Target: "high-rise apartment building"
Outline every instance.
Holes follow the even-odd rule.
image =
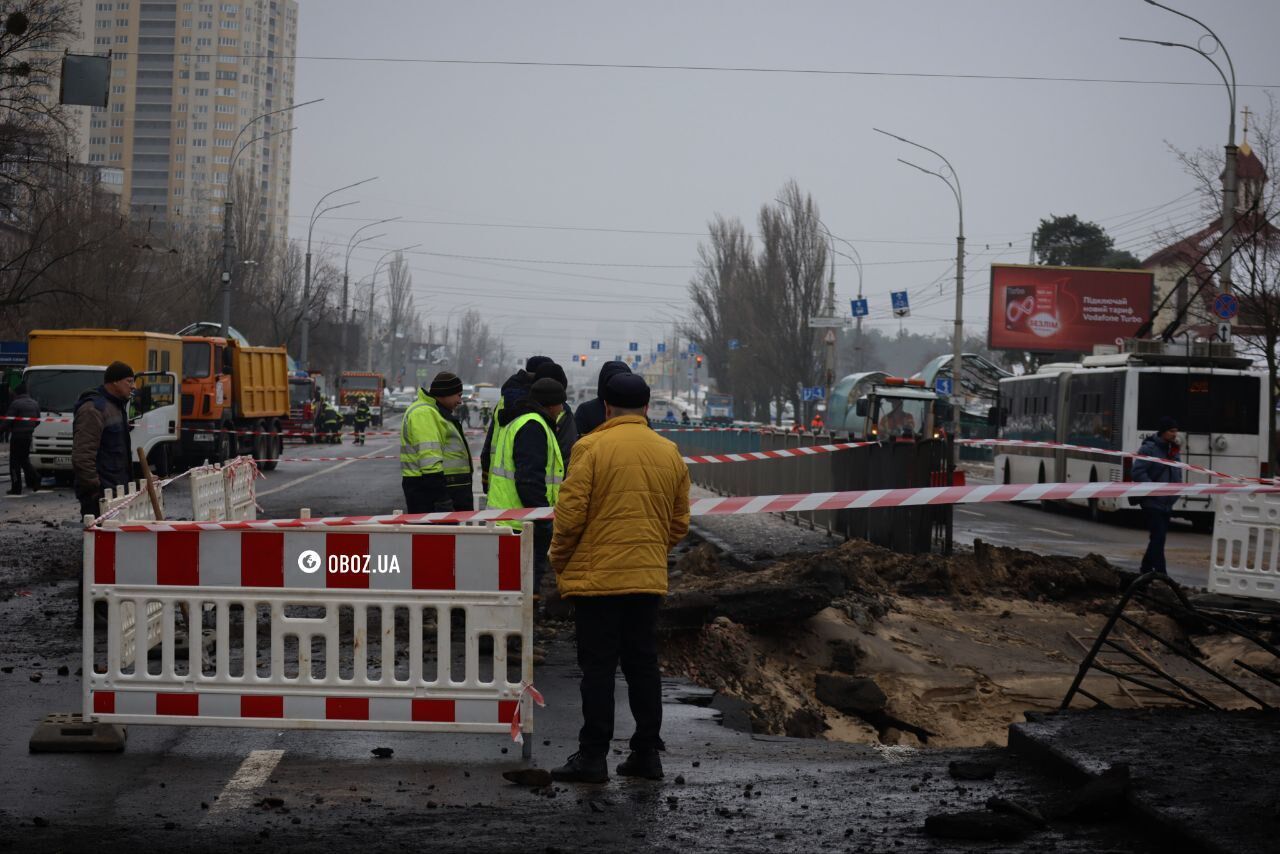
[[[291,155],[290,113],[257,117],[293,104],[298,15],[297,0],[238,0],[234,2],[144,2],[140,0],[81,0],[83,36],[80,44],[95,53],[112,53],[109,105],[106,109],[93,108],[82,127],[82,157],[89,163],[123,168],[122,206],[136,219],[172,225],[221,222],[233,161],[237,179],[233,201],[246,205],[249,194],[258,194],[259,227],[267,233],[284,234],[287,226]]]

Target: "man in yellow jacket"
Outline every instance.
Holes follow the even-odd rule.
[[[565,765],[552,771],[554,780],[595,783],[608,781],[607,754],[614,731],[614,677],[619,661],[627,682],[630,707],[636,723],[629,758],[617,767],[618,775],[660,779],[663,775],[659,752],[664,747],[660,735],[662,712],[656,633],[659,605],[668,588],[667,559],[670,548],[683,539],[689,529],[689,472],[676,446],[647,427],[649,389],[640,375],[622,374],[609,379],[604,396],[606,421],[576,443],[558,499],[549,559],[557,575],[559,593],[574,602],[583,717],[578,750]]]

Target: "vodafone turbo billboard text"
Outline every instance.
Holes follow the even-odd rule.
[[[1154,275],[1145,271],[1090,268],[1012,265],[992,265],[989,331],[989,346],[993,349],[1090,352],[1095,344],[1113,344],[1117,338],[1131,337],[1150,315],[1153,297]]]

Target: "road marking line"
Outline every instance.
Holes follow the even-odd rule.
[[[201,823],[205,823],[214,815],[249,806],[254,791],[267,781],[281,760],[285,752],[281,749],[251,751],[211,806],[207,816]]]
[[[956,512],[967,515],[981,518],[985,518],[984,514],[970,510],[962,508],[956,508]]]
[[[388,450],[395,446],[389,444],[372,447],[368,452],[357,457],[353,457],[348,460],[306,475],[275,488],[255,493],[257,498],[262,498],[280,492],[298,485],[318,476],[331,473],[354,462],[382,451]]]
[[[1051,529],[1034,527],[1032,530],[1038,531],[1060,537],[1067,538],[1071,538],[1070,534]]]

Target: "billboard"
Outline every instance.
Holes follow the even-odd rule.
[[[1075,267],[992,265],[988,343],[991,349],[1010,349],[1032,351],[1067,351],[1089,353],[1096,344],[1114,344],[1117,338],[1131,337],[1149,317],[1153,299],[1154,275],[1146,271]]]

